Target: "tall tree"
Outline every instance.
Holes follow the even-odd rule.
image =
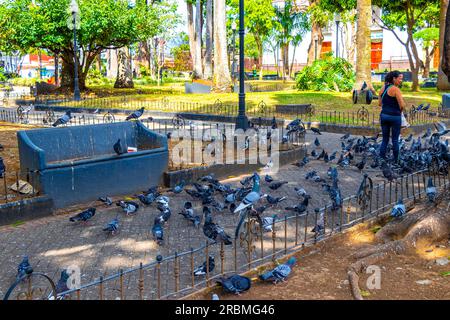
[[[188,35],[189,39],[189,46],[192,59],[193,67],[193,79],[197,79],[201,77],[201,68],[199,68],[199,64],[201,67],[201,57],[198,56],[198,51],[196,50],[197,46],[198,39],[196,34],[196,30],[194,22],[194,13],[193,4],[192,0],[186,0],[187,12]],[[200,60],[200,62],[197,61]]]
[[[206,0],[206,19],[205,42],[205,55],[204,78],[206,79],[212,79],[212,65],[213,35],[213,0]]]
[[[196,39],[195,46],[195,53],[196,57],[194,69],[195,73],[198,78],[203,78],[202,55],[202,10],[201,0],[196,0],[196,12],[195,35]]]
[[[80,28],[77,33],[80,50],[75,56],[78,61],[79,81],[80,89],[85,89],[86,76],[91,65],[100,52],[108,48],[120,48],[150,37],[164,28],[168,28],[168,23],[175,15],[176,5],[161,5],[147,10],[145,3],[138,1],[132,8],[125,0],[97,0],[95,1],[80,1]],[[25,51],[31,48],[42,48],[54,54],[59,51],[62,62],[62,85],[73,89],[74,73],[73,33],[68,27],[68,21],[70,14],[68,10],[69,0],[17,0],[0,3],[0,15],[6,15],[7,19],[0,17],[0,47],[13,47],[20,48]]]
[[[421,65],[421,61],[418,49],[414,37],[414,33],[425,26],[426,23],[433,25],[438,21],[439,13],[439,0],[407,0],[399,1],[377,0],[372,1],[383,10],[381,17],[375,16],[375,22],[382,28],[391,31],[400,43],[405,47],[409,62],[412,76],[412,91],[419,91],[419,80],[418,76]],[[397,29],[405,30],[407,34],[406,41],[402,40],[398,34]]]
[[[442,57],[442,65],[441,67],[443,71],[450,80],[450,5],[448,5],[447,8],[445,24],[444,41]]]
[[[421,65],[423,70],[423,74],[421,75],[425,78],[428,78],[430,72],[431,62],[438,47],[439,41],[439,28],[426,28],[418,31],[414,33],[414,39],[420,42],[425,52],[425,61],[421,61]]]
[[[134,87],[132,71],[131,66],[131,61],[129,53],[129,47],[123,47],[117,50],[117,60],[118,64],[116,82],[115,80],[114,87],[117,88],[132,88]]]
[[[370,28],[372,23],[372,13],[371,0],[357,0],[357,32],[358,36],[356,41],[357,45],[356,60],[356,71],[355,88],[360,88],[364,80],[368,84],[369,88],[373,88],[371,82],[371,32]]]
[[[264,43],[277,27],[278,22],[276,20],[275,10],[272,4],[272,0],[246,0],[244,4],[245,6],[245,27],[247,31],[253,34],[253,35],[259,51],[258,65],[260,72],[259,78],[262,80],[262,62]],[[238,0],[230,0],[230,5],[235,16],[237,16],[238,9]]]
[[[449,79],[442,69],[443,54],[444,52],[443,47],[444,49],[445,29],[447,24],[446,21],[446,16],[447,10],[449,6],[449,0],[441,0],[440,7],[439,30],[439,58],[438,73],[438,77],[437,86],[438,90],[450,90],[450,84]]]
[[[231,87],[231,80],[230,71],[228,67],[227,47],[226,30],[226,11],[225,0],[214,0],[213,9],[214,15],[213,19],[214,23],[214,77],[213,75],[214,89],[220,92],[228,92]]]
[[[307,65],[311,65],[315,58],[316,50],[317,48],[317,55],[320,59],[320,54],[324,38],[322,30],[333,18],[333,14],[329,11],[324,9],[320,4],[320,0],[311,0],[308,9],[308,13],[310,18],[311,28],[311,36],[310,43],[308,48],[308,52]],[[317,47],[316,49],[315,40],[317,37]]]
[[[295,55],[296,48],[302,40],[305,33],[310,28],[308,18],[306,13],[299,11],[294,1],[292,0],[287,0],[281,5],[277,5],[274,7],[277,21],[279,26],[277,34],[278,41],[281,47],[284,72],[285,75],[291,76],[292,69]],[[294,49],[292,64],[289,63],[289,47],[291,43]]]

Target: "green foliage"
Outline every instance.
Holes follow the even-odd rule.
[[[296,47],[302,40],[304,35],[311,27],[308,18],[308,14],[295,10],[294,6],[295,4],[293,0],[286,0],[283,6],[275,6],[275,12],[277,21],[278,21],[277,27],[276,37],[279,43],[283,44],[287,44],[291,43]]]
[[[413,36],[416,41],[421,41],[424,47],[429,47],[435,45],[439,40],[439,28],[431,27],[430,28],[426,28],[415,32]]]
[[[190,53],[190,48],[189,43],[185,43],[184,42],[179,45],[179,46],[171,48],[171,54],[173,55],[174,59],[174,70],[179,71],[188,71],[192,69],[192,65]]]
[[[0,81],[2,81],[2,82],[7,80],[7,78],[5,74],[4,70],[1,66],[0,69]]]
[[[329,22],[333,20],[334,17],[333,12],[325,9],[321,6],[316,3],[312,3],[308,8],[307,12],[309,16],[311,23],[317,23],[321,28],[325,28],[328,24]]]
[[[113,82],[113,79],[111,79],[104,77],[102,73],[98,70],[95,68],[91,67],[88,72],[87,76],[86,81],[88,85],[105,85],[109,84]]]
[[[260,53],[254,37],[253,34],[247,34],[245,35],[244,44],[244,48],[245,56],[255,59],[259,59]],[[239,41],[237,41],[236,46],[236,53],[239,45]]]
[[[39,78],[26,78],[16,77],[18,78],[14,78],[7,80],[12,84],[18,86],[31,86],[35,85],[36,82],[39,81]]]
[[[353,87],[355,80],[355,72],[354,72],[351,64],[343,58],[336,58],[332,56],[332,52],[330,52],[322,59],[314,61],[312,65],[304,67],[296,77],[296,87],[300,90],[329,91],[350,91]]]

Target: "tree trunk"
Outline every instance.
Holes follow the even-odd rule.
[[[320,54],[322,45],[324,38],[321,28],[317,23],[313,22],[312,24],[311,35],[311,39],[310,44],[308,48],[308,54],[307,63],[308,67],[310,65],[314,62],[315,58],[315,41],[314,39],[317,34],[318,39],[317,44],[317,59],[320,59]]]
[[[54,55],[54,59],[55,75],[55,85],[58,86],[59,84],[59,55],[60,54],[56,53]]]
[[[196,57],[194,67],[194,74],[195,74],[194,78],[203,78],[202,57],[201,41],[202,41],[201,18],[201,0],[196,0],[196,9],[195,32],[195,39],[196,37],[195,46],[195,53]]]
[[[445,36],[446,18],[447,9],[449,5],[449,0],[441,0],[440,5],[440,15],[439,38],[439,60],[438,71],[437,90],[450,90],[450,84],[447,75],[443,72],[442,68],[444,40]]]
[[[442,59],[441,66],[442,70],[447,77],[448,78],[450,78],[450,5],[447,5],[447,9],[445,21],[445,29],[443,43],[442,50]]]
[[[293,54],[292,61],[290,67],[289,76],[292,78],[293,67],[295,59],[295,55],[297,46],[297,44],[294,44],[293,50]]]
[[[205,59],[204,78],[207,79],[211,79],[212,77],[212,50],[213,48],[212,44],[213,26],[213,0],[207,0],[206,5],[206,42]]]
[[[61,81],[61,87],[67,88],[71,91],[75,90],[74,89],[74,66],[73,53],[69,51],[66,51],[61,54],[62,63],[61,78],[60,83]],[[81,65],[79,63],[78,67],[78,71],[79,87],[80,91],[86,90],[86,76],[87,72],[83,72]]]
[[[371,33],[370,29],[372,21],[372,13],[371,0],[357,0],[357,32],[358,36],[356,40],[356,75],[355,88],[360,88],[365,80],[369,88],[373,88],[371,81]]]
[[[284,49],[283,52],[283,58],[282,56],[283,61],[283,65],[285,78],[284,80],[286,80],[286,78],[290,77],[289,64],[289,43],[284,43],[286,44],[283,44]]]
[[[424,78],[428,78],[429,76],[431,61],[433,54],[434,49],[430,52],[429,48],[427,46],[425,49],[425,61],[423,65],[423,70],[422,77]]]
[[[214,19],[213,17],[214,25],[214,90],[221,92],[229,92],[231,85],[231,79],[227,61],[227,50],[226,27],[226,11],[225,0],[214,0]]]
[[[197,46],[197,38],[195,30],[194,21],[194,15],[193,4],[187,1],[186,3],[187,7],[187,14],[188,32],[189,44],[193,67],[193,78],[196,79],[200,76],[197,72],[197,59],[198,61],[196,48]]]
[[[128,47],[123,47],[118,50],[118,64],[117,77],[113,88],[134,88],[133,77],[131,67],[131,63],[128,51]]]

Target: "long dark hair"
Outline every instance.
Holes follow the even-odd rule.
[[[398,78],[401,74],[397,69],[386,74],[384,81],[385,81],[385,85],[391,85],[395,84],[393,82],[394,78]]]

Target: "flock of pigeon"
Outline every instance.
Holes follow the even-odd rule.
[[[337,210],[343,206],[343,199],[340,188],[337,167],[344,168],[355,166],[362,174],[367,165],[373,169],[379,168],[386,179],[391,182],[403,174],[415,172],[429,167],[434,163],[440,172],[447,174],[450,159],[448,140],[442,141],[442,137],[450,132],[443,123],[435,123],[436,132],[432,133],[431,128],[422,136],[414,139],[412,134],[405,139],[400,139],[400,158],[397,162],[393,158],[383,159],[378,156],[380,146],[379,135],[372,137],[351,137],[349,133],[341,137],[341,149],[329,152],[323,148],[321,152],[316,152],[322,146],[318,137],[314,142],[315,148],[302,159],[293,165],[303,169],[313,160],[330,164],[326,177],[320,177],[316,170],[306,171],[305,179],[321,184],[323,191],[329,195],[333,210]],[[222,227],[214,222],[213,212],[223,212],[227,210],[233,214],[239,214],[240,218],[236,228],[234,238],[238,236],[240,228],[247,217],[255,218],[263,232],[271,232],[277,219],[275,214],[263,218],[263,213],[269,208],[277,206],[288,197],[277,197],[261,191],[262,182],[271,190],[277,190],[289,182],[277,181],[267,173],[263,178],[256,172],[242,179],[237,187],[222,183],[211,174],[206,175],[189,185],[182,181],[167,192],[177,194],[186,193],[193,199],[185,202],[179,214],[193,227],[198,229],[202,226],[203,233],[211,244],[220,243],[231,246],[233,239]],[[155,217],[150,231],[155,242],[160,246],[164,241],[164,228],[171,216],[170,199],[169,195],[163,195],[155,186],[129,200],[121,200],[116,203],[127,216],[136,214],[140,208],[155,205],[159,212]],[[218,282],[226,292],[238,293],[250,289],[250,280],[245,277],[235,275],[228,278],[220,278]],[[289,274],[296,259],[290,259],[287,263],[279,265],[274,269],[261,275],[260,280],[277,282],[284,281]],[[301,214],[306,213],[311,197],[303,188],[295,187],[295,193],[299,199],[297,205],[285,206],[285,210]],[[374,184],[368,174],[364,172],[357,196],[360,204],[366,203]],[[201,276],[213,271],[215,267],[214,256],[209,256],[208,260],[194,270],[194,276]],[[70,222],[79,222],[86,223],[95,216],[96,209],[92,207],[70,218]],[[112,236],[120,230],[120,221],[118,213],[115,218],[101,229]],[[407,211],[401,198],[393,208],[391,214],[395,218],[404,216]],[[427,183],[426,193],[430,202],[435,201],[437,192],[431,176]],[[18,278],[29,273],[32,269],[26,256],[18,268]],[[323,216],[320,216],[312,232],[320,233],[324,232]],[[122,154],[124,150],[119,139],[114,146],[115,153]],[[114,205],[110,197],[102,197],[98,200],[109,206]],[[287,128],[299,128],[299,118],[289,124]],[[320,131],[315,128],[311,130],[317,135],[321,135]],[[137,119],[140,114],[128,116]],[[202,214],[196,212],[200,206]],[[68,275],[63,272],[60,279]],[[360,157],[361,161],[356,161],[356,156]],[[65,121],[60,118],[57,122]]]

